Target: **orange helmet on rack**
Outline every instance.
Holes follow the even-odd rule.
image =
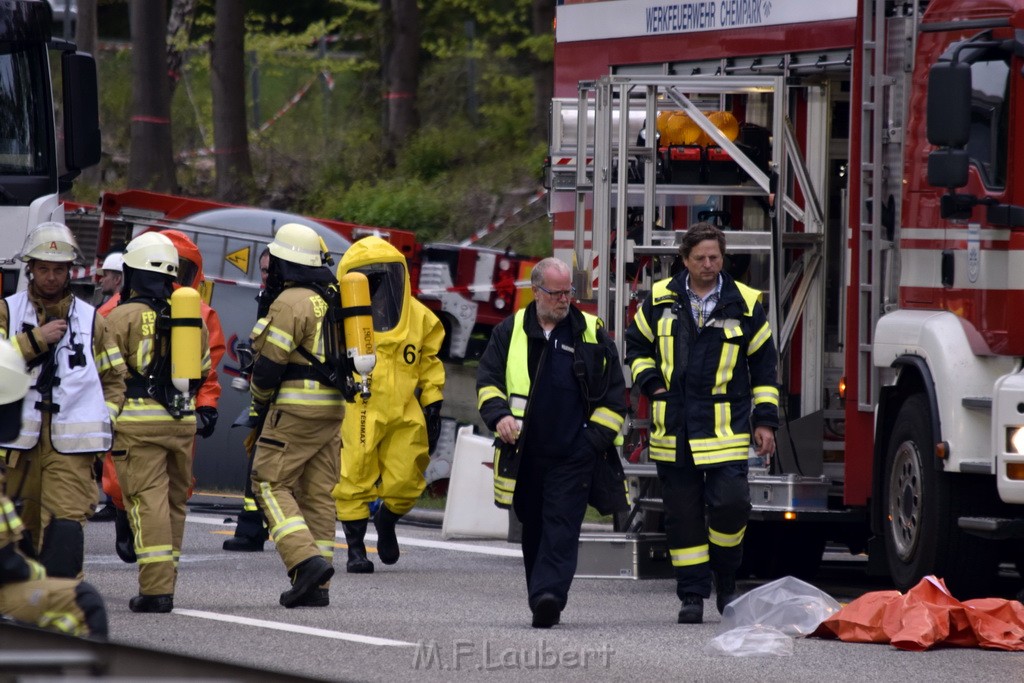
[[[203,280],[203,262],[201,253],[198,247],[185,233],[171,229],[161,230],[161,234],[169,238],[176,250],[179,257],[177,280],[180,285],[197,288]]]

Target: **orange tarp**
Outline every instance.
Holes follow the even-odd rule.
[[[975,647],[1019,651],[1024,650],[1024,606],[1020,602],[995,598],[958,601],[950,593],[942,579],[928,575],[905,594],[894,591],[880,591],[868,593],[853,601],[822,623],[812,636],[838,639],[850,642],[889,643],[901,650],[922,651],[936,646],[957,647]]]

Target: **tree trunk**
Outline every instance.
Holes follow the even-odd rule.
[[[540,59],[534,54],[531,58],[535,97],[534,120],[534,133],[541,139],[545,139],[547,133],[550,101],[553,96],[554,86],[553,63],[547,59]],[[534,35],[539,36],[552,34],[555,15],[555,0],[532,0],[532,23]]]
[[[382,67],[385,92],[386,118],[384,134],[385,148],[389,162],[393,163],[395,153],[400,150],[418,127],[417,95],[420,63],[420,15],[416,0],[381,0],[383,23],[383,53]]]
[[[167,70],[170,81],[170,92],[172,97],[176,86],[181,77],[183,59],[182,48],[186,43],[194,20],[196,0],[172,0],[167,26]]]
[[[178,191],[172,145],[170,111],[170,93],[166,71],[166,7],[163,0],[130,0],[130,19],[132,50],[132,92],[131,149],[127,181],[131,187],[173,193]]]
[[[244,52],[244,0],[216,0],[216,20],[213,40],[210,48],[213,104],[214,154],[216,164],[216,192],[219,199],[227,201],[237,201],[243,198],[252,184],[252,167],[249,153],[246,120]]]

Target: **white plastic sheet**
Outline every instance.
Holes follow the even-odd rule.
[[[740,596],[725,607],[719,635],[704,649],[709,654],[729,656],[789,655],[794,651],[791,636],[805,636],[815,631],[822,622],[840,609],[839,603],[830,596],[812,585],[791,576],[787,576],[759,587]]]
[[[711,655],[743,657],[760,656],[791,656],[794,652],[794,639],[779,630],[768,627],[755,625],[739,627],[729,630],[717,636],[705,646],[705,653]]]

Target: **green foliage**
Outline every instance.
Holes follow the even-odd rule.
[[[531,80],[527,77],[506,73],[489,72],[484,75],[481,85],[481,99],[480,112],[484,120],[484,127],[490,140],[521,151],[528,145],[532,144],[531,131],[533,111],[533,88]]]
[[[424,42],[418,103],[422,127],[397,155],[394,169],[383,163],[381,84],[379,75],[380,5],[376,0],[329,0],[330,11],[299,19],[314,4],[312,0],[291,4],[257,0],[247,15],[247,98],[250,108],[250,146],[257,188],[252,203],[314,216],[335,217],[358,223],[415,230],[421,240],[459,241],[486,224],[513,213],[536,190],[545,146],[532,131],[533,95],[530,64],[550,57],[551,38],[530,36],[530,0],[436,0],[421,2]],[[208,46],[214,0],[199,0],[208,14],[197,16],[172,102],[174,148],[179,155],[178,178],[184,195],[212,196],[214,157],[195,152],[214,146]],[[130,49],[99,53],[104,162],[103,189],[121,188],[130,148],[131,88]],[[522,226],[503,231],[491,245],[539,256],[551,253],[551,228],[540,204]],[[319,52],[319,39],[326,34],[333,38],[325,53]],[[472,41],[465,22],[473,21]],[[334,81],[328,89],[324,73]]]
[[[417,180],[393,179],[374,184],[364,181],[358,181],[336,199],[325,203],[322,209],[332,218],[368,225],[398,228],[413,231],[423,240],[431,239],[443,232],[449,219],[448,200],[442,190]]]

